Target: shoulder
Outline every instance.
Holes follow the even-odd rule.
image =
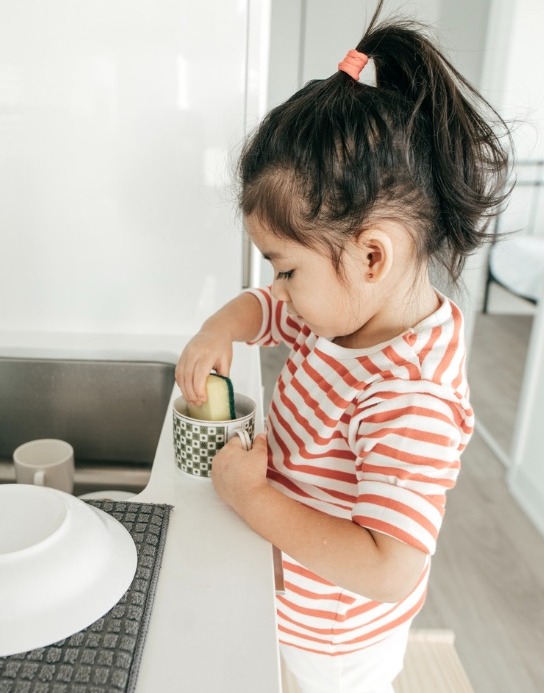
[[[463,418],[471,418],[472,412],[468,399],[469,391],[466,373],[466,351],[464,333],[463,316],[456,304],[441,295],[441,304],[433,314],[372,354],[367,354],[358,358],[359,366],[363,371],[361,378],[363,386],[357,398],[356,408],[361,412],[378,405],[382,408],[395,409],[400,406],[417,409],[424,401],[428,410],[447,408],[463,412]],[[373,375],[365,380],[364,371]]]

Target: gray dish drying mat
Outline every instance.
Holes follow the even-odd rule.
[[[101,500],[88,500],[89,504],[110,514],[122,523],[130,533],[135,543],[138,557],[136,573],[130,587],[117,604],[105,615],[87,628],[50,646],[15,655],[0,658],[0,693],[132,693],[135,687],[156,588],[172,506]]]

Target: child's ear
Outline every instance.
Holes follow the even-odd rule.
[[[388,233],[380,229],[373,229],[367,232],[363,232],[358,240],[359,248],[363,258],[364,272],[366,281],[373,283],[380,281],[386,277],[390,270],[393,264],[393,244]]]

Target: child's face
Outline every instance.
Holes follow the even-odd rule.
[[[350,243],[342,259],[345,276],[339,277],[329,256],[325,253],[276,237],[254,218],[250,217],[246,219],[246,228],[252,240],[265,258],[271,262],[274,271],[273,296],[286,303],[290,313],[300,317],[315,334],[329,338],[352,335],[362,328],[372,316],[371,286],[364,281],[365,271],[364,257],[356,243]]]

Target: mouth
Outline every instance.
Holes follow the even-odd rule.
[[[287,306],[287,313],[291,316],[297,319],[302,320],[303,320],[302,316],[291,306]]]

